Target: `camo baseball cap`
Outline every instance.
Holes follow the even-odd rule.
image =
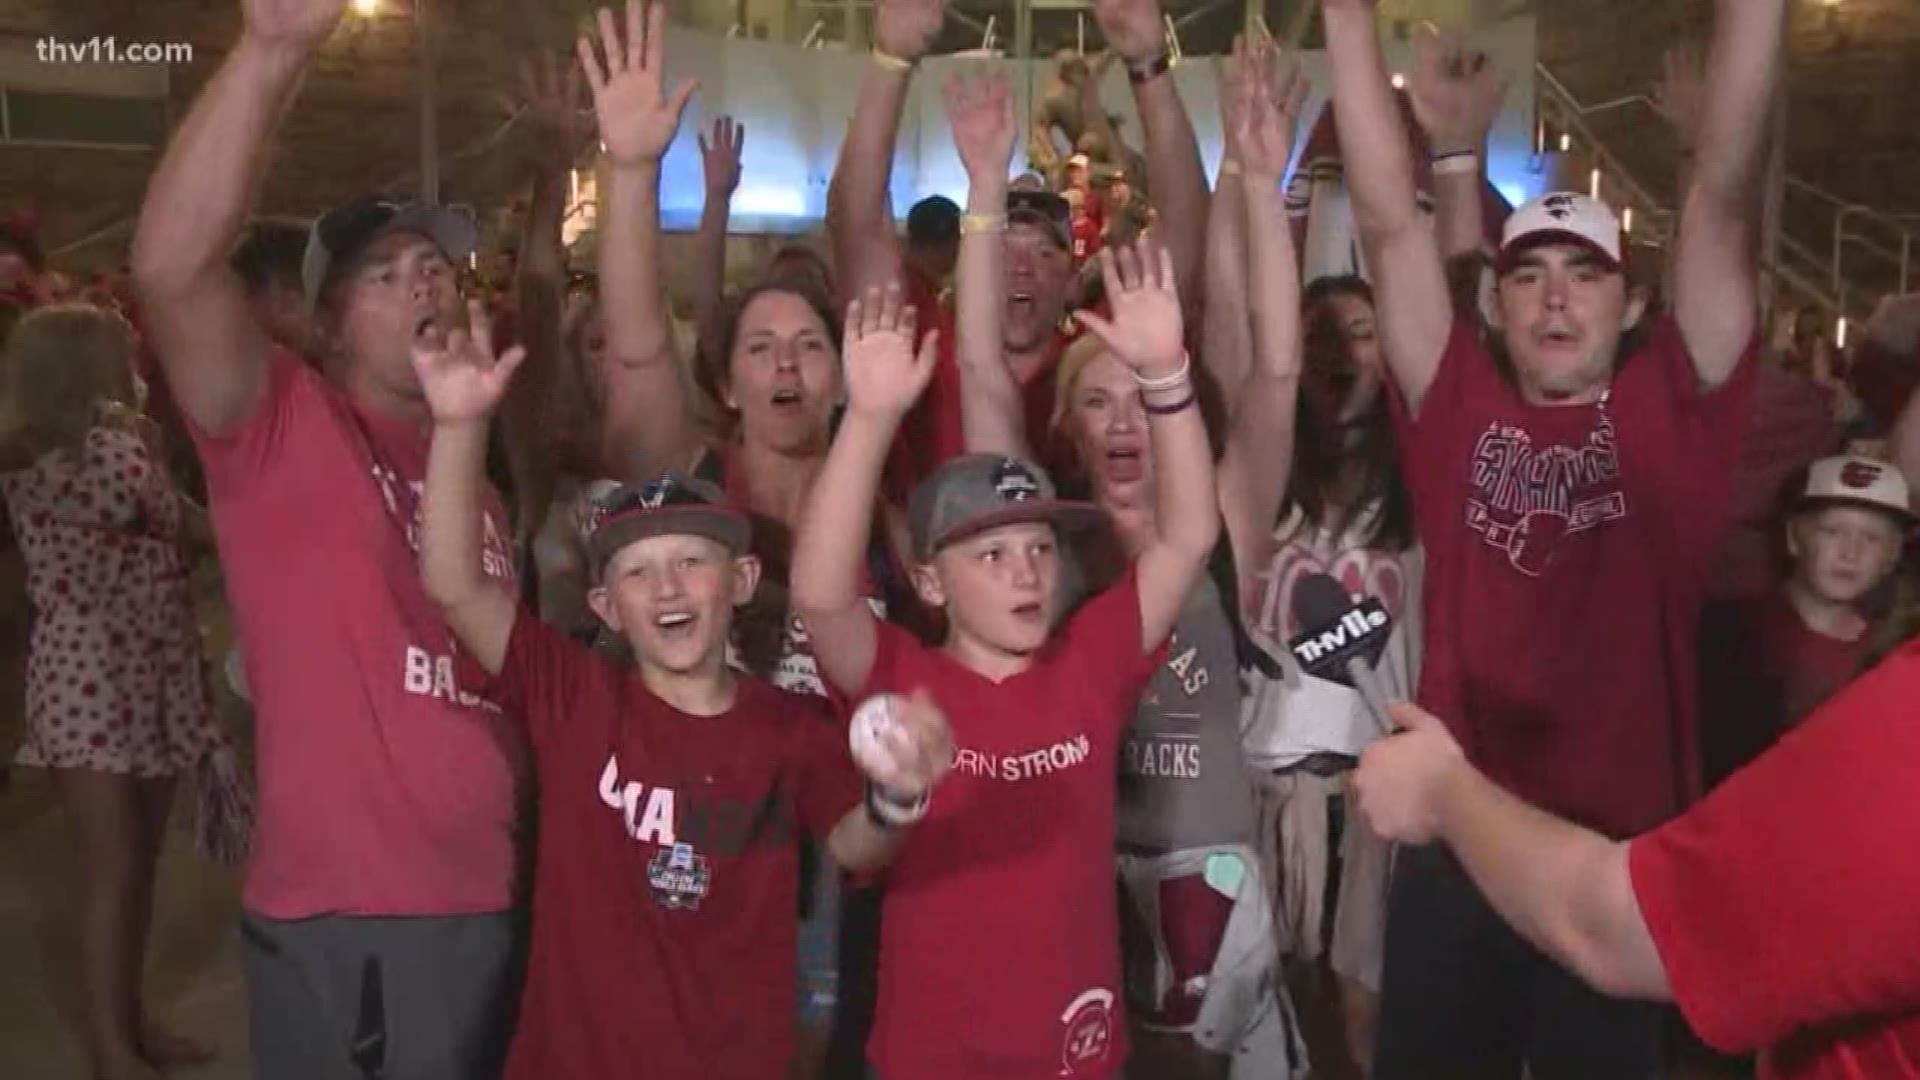
[[[593,581],[599,580],[612,556],[631,543],[661,535],[696,535],[724,544],[736,556],[748,552],[752,528],[746,516],[730,505],[724,493],[713,484],[670,471],[643,485],[623,484],[596,497],[583,529]]]
[[[1051,480],[1040,468],[1017,458],[988,454],[968,454],[948,461],[917,487],[909,501],[909,525],[916,558],[927,561],[949,544],[1000,526],[1043,521],[1069,532],[1083,531],[1101,523],[1105,513],[1092,503],[1060,499]]]

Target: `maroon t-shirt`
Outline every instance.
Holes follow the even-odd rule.
[[[1731,479],[1750,416],[1755,363],[1751,349],[1727,385],[1704,393],[1677,327],[1670,319],[1653,325],[1647,345],[1623,361],[1604,403],[1547,408],[1528,404],[1502,376],[1471,322],[1458,320],[1416,420],[1394,395],[1403,466],[1428,559],[1426,651],[1420,700],[1452,727],[1471,757],[1490,777],[1527,801],[1614,836],[1634,835],[1674,815],[1698,789],[1696,632],[1708,566],[1728,520]]]
[[[1854,677],[1865,656],[1866,640],[1848,641],[1827,636],[1810,628],[1779,588],[1745,601],[1710,605],[1702,622],[1703,742],[1707,781],[1711,786],[1751,761]]]
[[[484,691],[504,709],[524,717],[533,747],[541,792],[531,955],[507,1076],[531,1080],[564,1077],[753,1080],[785,1075],[791,1048],[796,946],[799,830],[822,838],[863,795],[842,731],[819,700],[781,692],[758,680],[741,678],[734,707],[722,716],[700,717],[679,712],[648,691],[637,673],[597,656],[523,611],[517,617],[502,671]]]

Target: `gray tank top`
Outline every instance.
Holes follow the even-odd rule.
[[[1216,844],[1249,842],[1255,829],[1252,787],[1246,772],[1240,732],[1241,684],[1234,634],[1215,582],[1209,575],[1195,587],[1177,623],[1168,656],[1151,681],[1126,734],[1120,768],[1117,837],[1121,851],[1151,855]]]

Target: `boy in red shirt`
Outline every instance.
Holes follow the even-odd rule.
[[[1839,455],[1812,464],[1806,486],[1786,526],[1788,548],[1794,560],[1793,572],[1780,586],[1749,602],[1728,605],[1711,613],[1702,636],[1716,645],[1703,659],[1704,709],[1702,740],[1709,783],[1715,783],[1745,765],[1856,676],[1862,665],[1873,629],[1872,600],[1896,569],[1914,523],[1908,484],[1897,469],[1885,462]]]
[[[910,507],[918,595],[946,614],[947,638],[934,650],[875,618],[859,597],[859,552],[889,446],[901,420],[930,380],[938,347],[935,334],[913,354],[914,319],[895,288],[851,306],[845,348],[850,404],[815,490],[820,494],[797,540],[792,594],[827,680],[847,695],[923,690],[951,714],[969,718],[956,733],[954,769],[891,874],[882,930],[879,1008],[868,1056],[882,1077],[933,1080],[1006,1076],[1101,1078],[1115,1076],[1125,1057],[1112,851],[1119,744],[1142,689],[1219,532],[1211,458],[1182,347],[1181,317],[1170,258],[1142,250],[1102,255],[1114,321],[1078,315],[1137,376],[1150,418],[1160,530],[1119,583],[1090,600],[1058,630],[1059,529],[1099,520],[1091,505],[1058,501],[1046,476],[1025,461],[988,455],[963,455],[936,471],[914,494]]]
[[[507,1069],[508,1077],[631,1077],[760,1080],[785,1073],[791,1052],[800,827],[822,840],[835,861],[852,871],[870,870],[893,856],[915,803],[923,803],[952,760],[947,723],[923,697],[899,708],[881,753],[862,757],[869,775],[866,805],[840,729],[806,699],[734,672],[725,660],[733,610],[751,598],[760,568],[748,551],[749,525],[716,488],[672,474],[610,493],[588,542],[594,612],[632,647],[638,671],[614,665],[540,622],[484,572],[479,517],[488,422],[523,351],[494,360],[483,313],[475,302],[469,332],[454,332],[439,351],[417,346],[413,359],[435,423],[425,482],[421,563],[425,586],[489,697],[526,724],[542,791],[530,967]]]

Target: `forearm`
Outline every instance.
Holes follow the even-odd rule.
[[[1295,417],[1301,361],[1299,271],[1277,177],[1244,177],[1253,361],[1244,380],[1229,388],[1231,412],[1227,451],[1221,466],[1221,507],[1238,566],[1248,576],[1260,563],[1286,491],[1294,445]]]
[[[1695,199],[1703,195],[1739,204],[1748,203],[1756,196],[1761,165],[1772,127],[1773,97],[1780,80],[1786,0],[1717,0],[1713,37],[1709,52],[1691,186]]]
[[[514,280],[516,325],[519,342],[527,354],[501,407],[501,418],[517,499],[516,529],[523,543],[529,542],[545,514],[552,490],[551,439],[545,424],[561,358],[561,309],[564,290],[562,228],[567,188],[564,169],[543,170],[535,178]]]
[[[1385,236],[1423,227],[1417,210],[1412,155],[1400,110],[1395,100],[1378,41],[1371,3],[1326,3],[1324,17],[1333,88],[1333,101],[1346,182],[1352,198],[1356,223],[1364,235]]]
[[[1451,264],[1453,259],[1479,255],[1485,245],[1482,163],[1470,170],[1441,172],[1437,168],[1434,182],[1436,209],[1436,236],[1442,260]],[[1483,149],[1475,148],[1474,153],[1483,155]]]
[[[686,391],[672,345],[672,335],[659,272],[658,164],[613,168],[609,173],[599,249],[599,265],[610,368],[607,376],[621,384],[608,390],[608,396],[647,403],[647,422],[637,426],[649,468],[680,464],[694,437]]]
[[[693,302],[698,339],[704,356],[715,357],[724,337],[724,304],[726,251],[731,192],[709,189],[706,193],[696,239],[695,268]]]
[[[1205,275],[1202,332],[1202,362],[1222,395],[1230,399],[1234,389],[1244,381],[1252,363],[1252,341],[1247,291],[1248,264],[1244,189],[1238,178],[1230,175],[1224,164],[1209,210],[1205,255]]]
[[[1219,534],[1218,494],[1211,448],[1202,414],[1196,405],[1169,416],[1150,416],[1149,433],[1155,469],[1154,501],[1157,538],[1162,545],[1203,562],[1210,554]]]
[[[963,228],[956,270],[955,356],[959,366],[963,431],[966,451],[1028,457],[1020,392],[1004,354],[1001,322],[1004,308],[1003,232]],[[970,216],[1005,217],[1007,182],[1004,177],[989,175],[971,179],[967,212]]]
[[[898,428],[898,418],[884,420],[850,410],[842,421],[821,470],[810,491],[809,505],[796,540],[790,577],[791,601],[803,615],[831,615],[861,606],[861,553],[867,549],[882,467]]]
[[[863,808],[856,808],[845,815],[827,837],[828,852],[836,864],[846,871],[856,873],[870,872],[888,865],[905,843],[911,826],[883,829],[874,823]]]
[[[1209,192],[1195,133],[1170,70],[1134,87],[1134,99],[1141,118],[1150,192],[1160,217],[1159,231],[1173,258],[1177,281],[1183,295],[1194,296],[1202,270]]]
[[[481,521],[482,493],[488,437],[486,420],[460,424],[436,424],[432,432],[421,507],[422,527],[420,561],[425,592],[443,609],[461,607],[489,587],[482,563]]]
[[[896,142],[912,71],[897,71],[870,62],[828,190],[828,229],[844,296],[862,295],[868,287],[881,287],[898,277],[899,250],[894,231],[889,191]]]
[[[1667,1000],[1672,994],[1633,893],[1625,842],[1615,842],[1525,804],[1498,787],[1462,761],[1441,800],[1441,834],[1489,903],[1521,936],[1595,988],[1609,995]]]
[[[307,61],[305,52],[261,43],[244,33],[172,138],[148,188],[132,246],[132,266],[143,295],[156,304],[208,275],[224,275],[228,254],[248,214],[267,162],[272,132],[293,93]]]

